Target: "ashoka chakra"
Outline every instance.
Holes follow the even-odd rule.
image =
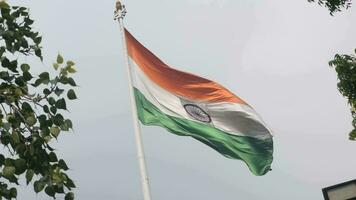
[[[207,123],[211,122],[211,119],[209,115],[202,109],[196,105],[192,104],[185,104],[184,107],[187,113],[193,118],[199,121]]]

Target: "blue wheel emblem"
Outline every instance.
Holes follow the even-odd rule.
[[[195,119],[202,122],[209,123],[211,122],[211,117],[202,109],[198,106],[193,104],[186,104],[185,103],[184,108],[189,115],[190,116]]]

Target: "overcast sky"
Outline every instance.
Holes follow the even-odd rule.
[[[323,199],[321,188],[356,178],[355,159],[356,143],[348,140],[348,132],[352,129],[350,112],[345,99],[338,92],[336,86],[336,74],[326,63],[337,53],[351,53],[356,46],[356,5],[347,11],[330,16],[325,8],[303,1],[283,0],[152,0],[148,1],[126,0],[128,12],[125,20],[126,26],[137,39],[168,64],[182,70],[194,73],[219,82],[251,104],[273,130],[275,147],[273,170],[263,177],[255,177],[241,161],[227,159],[208,147],[190,138],[173,135],[158,127],[142,127],[153,200],[218,200],[257,200],[261,199],[278,200]],[[55,146],[71,168],[70,174],[75,180],[78,187],[75,192],[78,199],[91,200],[142,200],[141,189],[129,100],[126,72],[123,60],[122,47],[118,23],[113,20],[114,1],[63,0],[59,1],[17,1],[11,1],[30,7],[36,30],[42,32],[45,57],[44,63],[34,62],[37,71],[50,69],[58,51],[66,58],[76,61],[78,70],[76,80],[80,86],[77,90],[79,100],[70,104],[70,115],[75,125],[75,133],[62,134]],[[43,195],[35,195],[32,189],[23,185],[18,200],[50,199]]]

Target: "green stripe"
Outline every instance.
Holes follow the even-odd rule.
[[[237,136],[226,133],[208,124],[201,123],[185,119],[170,116],[163,113],[158,108],[148,101],[138,89],[134,88],[135,95],[139,119],[144,125],[154,125],[166,128],[170,132],[182,136],[190,136],[211,147],[228,158],[239,159],[244,161],[248,166],[251,172],[256,175],[263,175],[269,171],[270,169],[273,158],[273,143],[272,138],[266,139],[263,140],[245,136]]]

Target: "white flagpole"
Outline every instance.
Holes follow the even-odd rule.
[[[142,139],[140,125],[138,120],[137,109],[135,98],[133,90],[132,75],[131,66],[130,68],[129,60],[126,43],[125,36],[123,20],[126,14],[125,6],[121,4],[119,0],[117,0],[116,4],[115,19],[119,21],[120,29],[122,37],[122,41],[125,63],[127,67],[127,72],[129,84],[129,88],[131,101],[132,114],[134,126],[136,143],[137,151],[137,157],[138,159],[141,178],[142,188],[143,192],[144,200],[151,200],[151,197],[149,183],[146,166]]]

